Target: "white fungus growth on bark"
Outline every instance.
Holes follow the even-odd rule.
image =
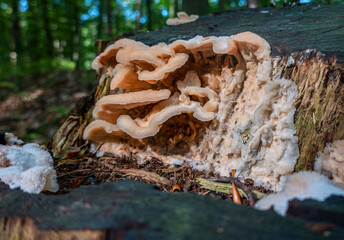
[[[281,185],[282,190],[279,192],[270,194],[260,200],[256,203],[255,208],[262,210],[268,210],[272,208],[277,213],[285,217],[288,207],[288,202],[294,199],[300,200],[311,199],[323,201],[327,198],[332,195],[344,196],[344,190],[341,189],[333,185],[330,180],[316,172],[309,172],[306,171],[302,172],[298,172],[282,178]]]
[[[344,182],[344,140],[337,140],[332,143],[327,145],[324,150],[319,152],[315,160],[314,169],[315,170],[319,172],[323,172],[327,175],[331,175],[331,176],[335,182]]]
[[[99,100],[93,112],[94,121],[89,124],[84,132],[84,138],[96,144],[104,143],[98,152],[111,151],[118,155],[135,156],[138,161],[144,161],[152,157],[156,157],[169,164],[179,164],[186,161],[196,169],[215,172],[228,177],[231,170],[236,169],[237,175],[242,178],[252,178],[257,184],[278,191],[280,178],[293,172],[295,164],[299,154],[293,119],[295,108],[292,104],[298,92],[294,81],[283,79],[271,79],[272,63],[269,44],[256,34],[248,32],[228,37],[205,37],[198,36],[189,40],[177,40],[168,45],[163,43],[149,47],[140,42],[127,39],[121,39],[110,46],[94,60],[92,66],[101,75],[101,79],[112,78],[110,95],[106,96]],[[118,105],[119,99],[124,103]]]
[[[50,154],[39,147],[39,145],[34,143],[30,143],[23,146],[18,146],[14,145],[12,146],[0,145],[0,181],[8,184],[11,189],[18,188],[18,187],[24,191],[29,193],[33,193],[37,194],[43,191],[50,191],[55,192],[59,189],[56,178],[56,173],[53,167],[53,160]]]

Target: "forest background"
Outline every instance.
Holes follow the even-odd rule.
[[[1,31],[0,46],[0,130],[12,132],[27,141],[35,141],[41,143],[47,143],[71,108],[76,100],[91,93],[97,84],[95,80],[95,72],[91,70],[91,63],[96,55],[96,49],[94,43],[96,39],[111,40],[125,33],[134,34],[143,31],[150,31],[164,27],[167,19],[176,16],[177,11],[184,11],[190,14],[202,15],[238,9],[274,6],[274,7],[293,6],[313,2],[321,2],[331,4],[344,4],[344,0],[324,0],[320,1],[308,0],[277,0],[273,1],[267,0],[102,0],[0,0],[0,27]]]

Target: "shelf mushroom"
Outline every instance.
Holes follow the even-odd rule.
[[[269,43],[254,33],[246,32],[228,37],[205,37],[197,36],[189,40],[177,40],[169,44],[162,43],[151,46],[129,39],[122,39],[111,45],[93,61],[92,66],[104,79],[106,75],[111,77],[110,94],[101,98],[96,104],[93,113],[94,121],[87,126],[84,132],[84,138],[96,144],[103,143],[98,152],[111,151],[117,154],[134,154],[138,162],[154,156],[167,163],[179,164],[186,162],[196,169],[215,172],[227,177],[231,169],[237,169],[241,177],[253,178],[256,183],[275,190],[279,188],[279,181],[282,176],[292,173],[299,153],[293,120],[295,108],[292,104],[297,94],[296,84],[289,79],[271,79],[272,64]]]

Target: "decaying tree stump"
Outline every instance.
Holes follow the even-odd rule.
[[[299,142],[300,156],[296,165],[295,170],[313,169],[316,154],[323,149],[326,144],[344,138],[344,51],[342,47],[342,40],[344,36],[344,25],[343,6],[317,5],[304,5],[295,7],[286,7],[282,9],[270,8],[255,10],[240,10],[205,16],[190,24],[164,28],[157,31],[139,34],[129,37],[149,45],[161,42],[169,43],[178,39],[189,39],[197,35],[208,36],[229,36],[240,32],[251,31],[263,37],[270,43],[274,60],[273,77],[282,77],[293,80],[297,84],[298,90],[298,95],[294,103],[296,107],[295,122]],[[91,112],[95,102],[108,93],[110,79],[108,78],[99,86],[93,96],[87,98],[78,103],[67,119],[55,135],[51,145],[54,156],[65,147],[74,146],[80,146],[84,143],[82,139],[83,131],[92,118]],[[107,42],[97,41],[98,54],[105,49]]]
[[[336,238],[342,238],[344,233],[342,224],[343,208],[342,199],[333,198],[325,205],[317,206],[318,211],[305,213],[298,202],[293,203],[294,212],[287,212],[295,218],[283,218],[269,211],[263,212],[222,201],[213,200],[190,194],[173,194],[156,191],[150,186],[143,183],[122,181],[124,182],[103,184],[96,186],[84,186],[68,194],[60,196],[38,195],[30,195],[17,190],[9,191],[7,187],[0,184],[0,238],[9,239],[167,239],[186,238],[190,239],[211,238],[221,239],[236,238],[260,238],[257,236],[287,239],[321,239],[329,232]],[[294,103],[296,107],[295,122],[299,139],[300,156],[295,170],[312,169],[317,152],[323,149],[326,144],[344,138],[344,51],[343,47],[344,31],[344,6],[316,5],[302,5],[294,8],[290,7],[232,11],[219,14],[209,14],[190,24],[164,28],[157,31],[138,34],[128,37],[149,44],[155,44],[161,42],[169,43],[177,39],[189,39],[197,35],[208,36],[229,36],[240,32],[251,31],[266,39],[271,45],[274,60],[273,77],[280,76],[294,81],[298,88],[298,95]],[[110,79],[106,78],[98,87],[94,94],[79,101],[53,138],[50,147],[55,156],[65,147],[85,145],[82,137],[83,131],[92,118],[92,109],[96,101],[108,93]],[[334,215],[339,222],[325,221],[320,216],[326,214]],[[97,41],[98,54],[104,50],[108,41]],[[312,206],[317,203],[310,202],[304,204]]]

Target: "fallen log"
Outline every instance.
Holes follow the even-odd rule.
[[[274,59],[273,78],[280,77],[293,80],[297,84],[298,90],[298,95],[295,101],[296,112],[294,116],[300,153],[295,169],[296,171],[313,169],[315,157],[319,151],[323,150],[326,144],[344,138],[344,85],[343,81],[344,71],[344,51],[341,47],[340,36],[344,36],[342,6],[318,5],[311,4],[294,7],[286,7],[282,9],[270,8],[255,10],[244,10],[227,12],[220,14],[212,14],[202,17],[198,21],[185,25],[164,28],[158,31],[143,33],[128,37],[149,44],[155,44],[161,42],[169,43],[177,39],[188,39],[197,35],[212,36],[230,35],[245,31],[252,31],[260,35],[270,43]],[[85,143],[82,138],[83,131],[92,118],[92,110],[94,105],[100,98],[109,93],[110,78],[106,78],[93,95],[79,101],[53,138],[51,147],[54,156],[63,149],[72,146],[80,146]],[[102,52],[109,42],[97,41],[98,54]]]
[[[16,190],[11,192],[3,185],[0,190],[0,229],[0,238],[9,239],[43,239],[48,236],[52,239],[107,239],[116,238],[165,239],[188,238],[192,239],[209,238],[253,238],[267,235],[271,238],[304,238],[320,239],[330,232],[334,238],[343,236],[343,227],[332,222],[322,232],[313,222],[306,224],[305,220],[294,218],[283,218],[271,212],[262,212],[224,202],[201,198],[200,196],[167,194],[152,190],[150,186],[139,183],[121,183],[84,187],[63,196],[29,195]],[[294,104],[296,108],[295,121],[299,142],[300,156],[294,170],[313,169],[315,155],[329,143],[344,138],[344,51],[342,47],[342,40],[344,36],[344,5],[335,6],[311,4],[292,7],[233,11],[205,16],[190,24],[164,28],[155,32],[143,33],[128,37],[149,44],[156,44],[160,42],[171,42],[177,39],[188,39],[197,35],[210,36],[232,35],[240,32],[251,31],[260,35],[270,43],[274,59],[273,76],[278,76],[293,80],[298,86],[298,95]],[[78,102],[53,138],[51,144],[51,150],[55,156],[67,147],[84,147],[83,132],[92,117],[92,109],[96,101],[108,93],[110,79],[106,78],[98,87],[94,94]],[[98,54],[103,51],[108,42],[97,41]],[[287,213],[296,217],[301,216],[296,213]],[[80,152],[86,151],[86,146]]]

